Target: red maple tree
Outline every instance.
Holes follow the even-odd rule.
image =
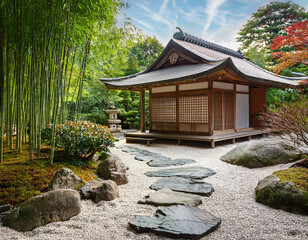
[[[271,49],[276,52],[272,52],[272,57],[277,59],[278,64],[275,66],[274,71],[277,75],[282,70],[288,67],[295,65],[296,63],[303,62],[307,61],[308,57],[308,20],[304,21],[295,23],[285,28],[287,32],[287,36],[275,36],[271,45]],[[287,48],[292,50],[287,52],[283,50]]]

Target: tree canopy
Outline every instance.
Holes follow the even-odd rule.
[[[308,58],[308,20],[302,22],[298,22],[286,27],[287,35],[279,36],[275,36],[271,45],[271,50],[276,51],[272,53],[273,58],[277,58],[278,63],[275,67],[274,72],[278,74],[281,70],[294,65],[300,62],[305,62]]]
[[[240,35],[236,40],[241,43],[241,48],[246,51],[254,47],[260,50],[263,49],[270,49],[270,44],[275,36],[284,35],[286,30],[284,29],[288,26],[299,21],[303,21],[308,19],[308,13],[306,9],[290,1],[286,2],[281,2],[273,1],[266,5],[261,7],[254,13],[252,15],[248,21],[243,27],[238,34]]]

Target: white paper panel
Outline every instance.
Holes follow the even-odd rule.
[[[236,86],[236,90],[240,92],[249,92],[249,86],[243,85],[239,85],[238,83]]]
[[[234,85],[230,83],[227,83],[214,81],[213,84],[213,88],[219,89],[232,90],[234,89]]]
[[[152,88],[152,93],[161,93],[168,92],[172,92],[176,91],[176,86],[165,86],[167,87],[162,87]]]
[[[236,94],[236,118],[237,129],[248,128],[249,126],[249,94]]]
[[[179,85],[179,89],[180,91],[187,90],[203,89],[207,89],[208,87],[208,82],[201,82],[199,83],[193,83],[189,84]]]

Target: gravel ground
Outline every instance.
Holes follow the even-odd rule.
[[[215,170],[217,174],[204,180],[214,185],[215,191],[211,197],[202,197],[203,202],[199,207],[208,211],[222,219],[221,226],[214,232],[201,239],[213,240],[217,239],[228,240],[234,239],[265,240],[287,240],[308,239],[308,217],[270,208],[255,202],[254,197],[254,190],[259,180],[277,170],[287,168],[283,165],[254,169],[249,169],[220,161],[219,157],[231,150],[236,145],[229,145],[219,146],[214,149],[188,146],[179,146],[172,144],[154,144],[149,147],[137,144],[129,144],[134,147],[143,148],[173,158],[191,158],[198,162],[187,166],[203,166]],[[34,239],[41,240],[46,239],[77,240],[81,239],[92,240],[97,239],[115,240],[132,239],[136,240],[143,239],[153,240],[166,238],[150,234],[137,234],[128,227],[128,221],[137,215],[153,215],[157,207],[136,204],[138,200],[142,198],[150,192],[149,186],[159,178],[147,177],[143,174],[148,170],[161,169],[149,167],[145,162],[135,161],[133,156],[113,147],[112,152],[120,157],[124,163],[131,168],[127,171],[130,183],[120,186],[120,198],[110,202],[103,202],[95,204],[90,201],[82,201],[82,210],[80,214],[65,222],[52,223],[29,232],[20,233],[0,225],[0,239]],[[115,145],[120,146],[126,143],[122,140]]]

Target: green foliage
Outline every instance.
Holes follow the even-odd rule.
[[[128,54],[128,66],[126,70],[125,68],[125,75],[128,75],[136,73],[145,70],[152,65],[161,53],[163,51],[164,47],[159,42],[155,36],[153,37],[144,37],[146,38],[140,40],[130,48],[129,47]]]
[[[259,50],[255,47],[252,48],[247,50],[247,52],[245,54],[246,58],[247,56],[251,62],[264,69],[267,69],[268,62],[269,58],[268,58],[265,50]]]
[[[281,103],[291,103],[296,101],[299,99],[300,93],[297,89],[285,89],[285,90],[273,88],[268,88],[267,91],[267,104],[269,109],[272,110],[276,109]]]
[[[308,13],[306,9],[290,1],[286,2],[281,2],[273,1],[268,4],[259,8],[257,12],[253,13],[249,20],[242,28],[238,34],[241,36],[236,39],[241,43],[242,49],[246,50],[251,49],[255,47],[258,49],[270,49],[270,44],[275,36],[283,35],[287,32],[282,28],[284,28],[296,22],[306,20],[308,17]]]
[[[110,101],[114,102],[116,107],[121,109],[120,119],[122,120],[122,128],[140,128],[140,96],[139,92],[130,92],[125,90],[117,91],[109,91],[98,79],[102,77],[120,77],[139,72],[144,70],[151,66],[164,48],[155,37],[140,36],[138,33],[123,40],[121,45],[116,46],[117,51],[106,56],[102,56],[104,60],[98,63],[92,62],[86,73],[87,82],[85,86],[85,93],[82,99],[81,112],[81,119],[90,121],[102,124],[106,124],[106,114],[104,113]],[[148,94],[147,92],[145,97],[146,105],[146,124],[148,125],[149,118],[148,113],[149,108],[148,105]]]
[[[113,146],[115,140],[113,136],[106,127],[101,125],[84,121],[80,121],[76,122],[67,122],[56,126],[55,136],[56,140],[56,148],[63,148],[66,155],[70,157],[74,160],[87,160],[92,158],[95,153],[103,151],[105,152],[109,151],[108,147]],[[50,143],[52,131],[51,130],[51,125],[42,131],[42,138],[46,140],[47,143]]]

